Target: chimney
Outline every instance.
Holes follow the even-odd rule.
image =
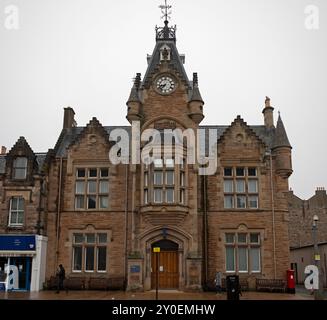
[[[73,109],[70,107],[66,107],[68,108],[64,108],[64,116],[63,125],[63,129],[69,129],[76,126],[76,122],[74,118],[75,113]]]
[[[262,112],[264,115],[264,123],[267,129],[270,129],[274,127],[274,123],[273,114],[274,109],[270,104],[270,98],[266,96],[265,105],[265,107]]]
[[[324,187],[317,187],[316,191],[316,195],[319,195],[326,196],[326,191]]]
[[[6,152],[7,150],[5,146],[1,146],[0,155],[6,155]]]

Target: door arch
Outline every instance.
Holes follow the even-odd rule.
[[[159,273],[158,289],[179,289],[179,264],[178,251],[179,247],[178,244],[170,240],[164,239],[156,242],[151,245],[151,288],[154,289],[156,288],[157,272]],[[156,254],[152,248],[160,248],[160,252]]]

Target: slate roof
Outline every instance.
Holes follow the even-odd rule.
[[[38,173],[41,173],[45,159],[46,159],[46,153],[36,153],[36,160],[38,164]],[[0,174],[6,173],[5,172],[6,160],[5,155],[0,155]]]
[[[276,130],[275,134],[272,148],[281,147],[291,147],[291,145],[287,136],[287,134],[282,120],[280,116],[281,115],[279,115],[276,127]]]

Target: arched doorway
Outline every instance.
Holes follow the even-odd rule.
[[[164,239],[156,242],[152,244],[151,249],[152,254],[151,257],[151,287],[152,289],[156,288],[156,279],[157,269],[159,272],[159,279],[158,284],[160,289],[179,289],[179,274],[178,251],[178,244],[172,241]],[[160,248],[160,253],[154,253],[152,248]],[[159,258],[156,256],[159,255]]]

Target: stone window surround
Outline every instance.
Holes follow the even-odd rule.
[[[23,228],[25,223],[25,222],[26,202],[23,196],[16,196],[18,195],[10,197],[9,202],[9,206],[8,223],[8,227],[11,228]],[[21,223],[13,223],[11,222],[12,218],[13,211],[15,211],[12,208],[12,204],[14,199],[18,199],[21,201],[23,201],[23,209],[21,210],[15,210],[17,214],[20,212],[22,212],[23,216],[23,222]]]
[[[263,274],[262,265],[263,256],[262,252],[263,248],[264,234],[263,230],[255,229],[246,229],[242,226],[237,229],[224,229],[221,234],[221,239],[223,240],[224,260],[224,266],[226,274]],[[239,247],[247,248],[246,255],[247,253],[247,271],[238,271],[238,255],[237,251]],[[251,266],[250,257],[249,253],[251,248],[259,248],[259,269],[261,270],[253,271],[251,270]],[[234,270],[227,270],[227,260],[226,253],[227,255],[226,248],[230,247],[234,248]],[[237,238],[237,234],[246,234],[247,239],[246,243],[238,243]],[[259,243],[250,243],[250,234],[258,234],[259,238]],[[226,234],[234,234],[234,243],[226,243]]]
[[[96,164],[84,165],[76,165],[73,170],[74,174],[74,211],[108,211],[110,204],[109,200],[110,190],[110,182],[109,184],[110,176],[110,170],[109,165],[100,165]],[[96,197],[96,208],[88,208],[88,198],[89,194]],[[99,190],[101,181],[108,181],[108,193],[100,193]],[[88,191],[88,181],[96,181],[96,192],[91,194]],[[85,183],[84,188],[84,193],[77,194],[76,186],[78,181],[82,181]],[[100,196],[107,196],[108,203],[107,208],[100,208]],[[84,196],[84,208],[77,208],[76,198],[79,196]],[[97,169],[97,177],[89,177],[89,169]],[[80,178],[76,175],[79,169],[85,170],[85,176]],[[108,176],[104,177],[101,177],[101,169],[108,170]]]
[[[109,260],[110,245],[112,241],[112,229],[96,229],[89,225],[83,229],[78,229],[70,230],[69,235],[69,240],[65,246],[71,247],[70,254],[70,269],[73,274],[106,274],[110,271],[109,265],[110,259]],[[95,262],[93,271],[85,271],[85,247],[87,246],[84,241],[82,246],[83,250],[82,251],[82,270],[73,270],[74,264],[74,234],[84,234],[82,235],[91,234],[96,234],[94,235],[103,234],[107,234],[107,241],[106,245],[99,244],[99,246],[106,247],[106,270],[97,270],[97,251],[95,252],[94,261]],[[95,249],[97,249],[97,244],[95,244]]]
[[[224,210],[231,211],[240,211],[251,210],[251,211],[260,209],[259,194],[260,193],[259,174],[258,166],[254,165],[245,166],[239,165],[224,165],[222,169],[223,180],[222,185],[223,195],[224,193],[223,202],[223,206]],[[241,196],[245,197],[245,208],[237,207],[237,196]],[[256,181],[257,192],[249,192],[248,187],[249,189],[249,181]],[[237,192],[237,180],[244,181],[244,192]],[[229,192],[225,190],[225,181],[233,181],[233,190]],[[257,207],[249,207],[249,197],[256,197]],[[233,201],[233,207],[226,207],[226,197],[232,197]],[[256,176],[249,176],[247,170],[251,168],[256,169]],[[232,170],[232,176],[225,176],[225,169],[229,168],[233,169]],[[244,169],[244,175],[236,175],[236,168]]]
[[[162,196],[162,202],[154,202],[154,188],[155,190],[154,181],[154,173],[156,169],[153,164],[149,165],[142,165],[141,186],[142,184],[141,193],[141,197],[143,206],[152,205],[156,206],[169,205],[187,205],[187,195],[186,191],[187,185],[187,170],[186,159],[183,159],[183,165],[178,165],[174,164],[174,167],[169,170],[174,171],[174,184],[170,187],[174,186],[174,201],[170,203],[171,202],[166,202],[166,196],[164,191],[166,187],[165,181],[166,177],[165,172],[169,171],[164,164],[162,169],[157,168],[163,172],[163,182],[162,187],[163,191]],[[184,180],[183,185],[181,185],[182,176]],[[181,197],[183,197],[185,201],[181,201]],[[147,180],[147,183],[144,181]],[[147,202],[145,201],[147,198]]]

